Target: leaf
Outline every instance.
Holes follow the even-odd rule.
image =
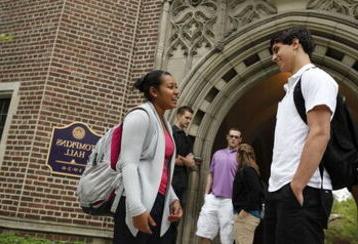
[[[5,42],[12,41],[14,38],[15,37],[11,34],[4,33],[0,33],[0,42]]]

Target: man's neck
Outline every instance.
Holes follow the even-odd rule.
[[[236,147],[232,147],[228,146],[228,149],[231,150],[238,150],[238,146]]]
[[[175,123],[176,127],[179,128],[179,129],[184,131],[186,129],[182,127],[181,127],[179,123]]]
[[[306,54],[305,54],[301,56],[296,59],[292,66],[292,70],[291,72],[292,76],[294,74],[304,66],[311,63],[311,61],[308,55]]]

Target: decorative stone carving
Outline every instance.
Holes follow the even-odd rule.
[[[307,9],[311,9],[325,11],[333,13],[340,14],[348,16],[351,16],[357,19],[358,19],[358,1],[356,0],[309,0],[306,7]]]
[[[195,6],[199,5],[202,0],[191,0],[189,1],[191,5],[195,7]]]
[[[272,15],[277,13],[277,8],[266,0],[232,0],[228,2],[228,14],[229,12],[228,20],[230,27],[230,32],[234,32],[240,27],[250,23],[261,18],[265,16]]]
[[[169,44],[168,56],[170,57],[174,51],[178,50],[179,48],[183,50],[184,55],[195,55],[198,49],[204,46],[204,47],[211,48],[215,40],[215,36],[213,28],[217,18],[216,14],[217,6],[217,0],[173,0],[170,11],[171,16],[170,21],[172,29]]]
[[[358,19],[358,2],[354,4],[353,9],[353,15],[355,19]]]

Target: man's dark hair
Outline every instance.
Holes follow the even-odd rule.
[[[191,107],[187,106],[182,106],[178,108],[176,114],[178,115],[182,115],[186,112],[192,113],[193,115],[193,111]]]
[[[241,133],[240,129],[239,129],[236,127],[232,127],[228,129],[230,130],[227,131],[227,135],[229,135],[230,131],[237,131]]]
[[[298,39],[300,44],[301,44],[305,52],[311,57],[312,52],[314,51],[314,47],[315,47],[313,39],[309,30],[308,30],[304,27],[294,27],[277,33],[272,37],[270,45],[270,49],[272,50],[273,45],[277,43],[283,43],[281,44],[291,45],[295,39]]]

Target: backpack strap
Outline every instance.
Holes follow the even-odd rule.
[[[306,125],[307,123],[307,117],[306,112],[305,101],[302,92],[302,87],[301,83],[302,77],[304,73],[305,72],[309,70],[317,68],[318,67],[314,66],[307,69],[302,73],[300,78],[298,82],[296,84],[294,88],[293,96],[295,105],[298,112],[301,118],[304,122]]]
[[[295,106],[301,118],[307,126],[307,118],[305,102],[302,92],[301,83],[301,77],[294,88],[293,97]],[[323,189],[323,176],[324,168],[322,162],[319,164],[319,168],[321,179],[321,189]]]
[[[301,84],[301,77],[294,88],[293,96],[296,109],[304,123],[307,124],[307,117],[306,112],[305,101],[302,93]]]
[[[119,184],[119,186],[117,190],[115,192],[115,197],[112,204],[111,208],[111,212],[114,213],[115,213],[118,207],[120,201],[120,197],[121,198],[124,191],[124,188],[123,183],[121,184]],[[121,181],[122,181],[122,175],[119,176]]]

